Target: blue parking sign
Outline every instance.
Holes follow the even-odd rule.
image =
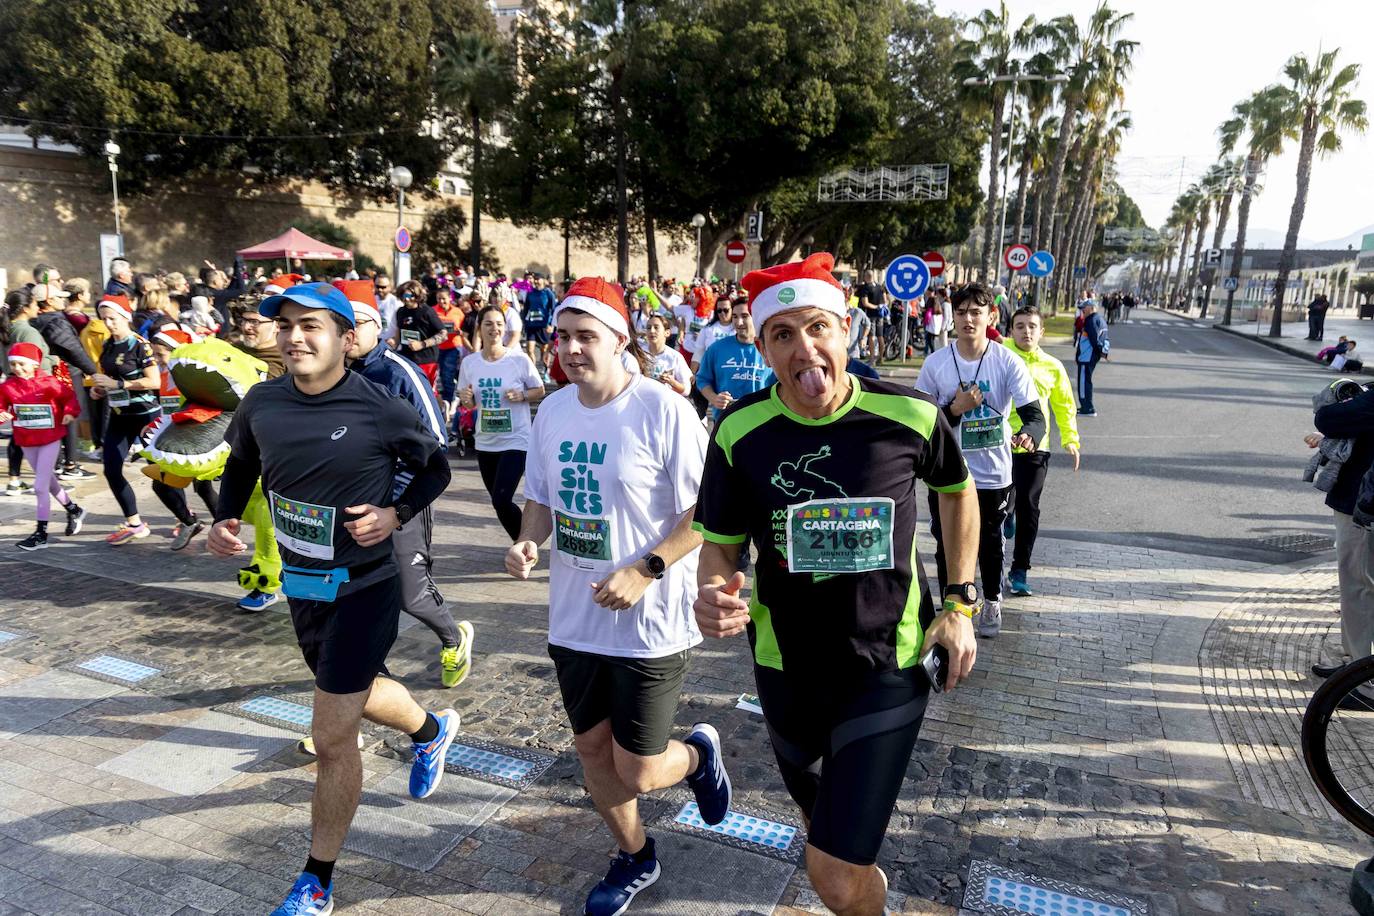
[[[884,275],[884,285],[887,292],[896,300],[911,301],[922,295],[930,283],[930,271],[923,258],[915,254],[905,254],[897,257],[888,266]]]

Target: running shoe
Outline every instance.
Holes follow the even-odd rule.
[[[1011,595],[1015,597],[1028,597],[1034,595],[1028,583],[1027,570],[1011,570],[1008,575],[1008,588]]]
[[[1003,537],[1009,540],[1015,538],[1016,528],[1016,521],[1015,514],[1013,513],[1008,515],[1002,526]]]
[[[456,646],[446,646],[441,648],[441,681],[444,688],[456,687],[466,679],[470,669],[474,635],[473,627],[469,621],[458,621],[457,625],[460,635],[460,644]]]
[[[33,488],[31,484],[26,481],[16,480],[11,480],[7,485],[5,490],[6,496],[30,496],[33,492]]]
[[[70,503],[66,508],[67,518],[65,530],[65,536],[74,536],[82,530],[85,520],[88,514],[87,510],[74,503]]]
[[[329,888],[322,887],[315,875],[303,873],[296,881],[283,903],[271,913],[271,916],[326,916],[334,911],[332,896],[332,881]]]
[[[81,455],[86,458],[94,461],[98,461],[102,460],[103,452],[100,446],[93,443],[86,443],[92,446],[88,449],[81,450]]]
[[[1079,417],[1097,417],[1098,415],[1096,410],[1085,411],[1081,410],[1075,414]]]
[[[204,530],[205,524],[198,519],[187,525],[178,525],[175,532],[171,549],[176,552],[185,549],[196,536]]]
[[[591,891],[584,907],[584,916],[619,916],[626,911],[637,894],[657,881],[661,873],[652,837],[646,837],[648,857],[639,862],[632,854],[622,851],[614,858],[606,875]]]
[[[236,606],[243,611],[251,613],[259,612],[278,602],[279,594],[263,591],[259,589],[254,589],[237,602]]]
[[[1000,633],[1001,615],[1001,600],[985,600],[977,622],[977,636],[990,639],[995,637]]]
[[[105,539],[110,546],[120,546],[128,543],[133,540],[148,537],[150,532],[145,522],[135,526],[124,524]]]
[[[461,721],[459,714],[451,708],[432,713],[439,725],[439,734],[428,743],[414,745],[414,758],[409,783],[409,792],[414,799],[425,799],[437,789],[442,779],[447,751],[457,734]]]
[[[702,819],[709,825],[716,825],[726,818],[732,798],[732,786],[723,761],[718,733],[714,727],[705,723],[698,723],[683,741],[698,750],[700,762],[696,772],[687,776],[687,781],[695,796]]]
[[[48,540],[46,531],[36,530],[35,532],[17,544],[18,548],[25,551],[32,551],[48,548]]]
[[[85,480],[94,478],[96,475],[84,469],[77,465],[70,465],[63,468],[57,475],[61,480]]]

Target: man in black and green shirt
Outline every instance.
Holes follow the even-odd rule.
[[[885,879],[875,862],[923,716],[929,685],[920,660],[937,643],[947,651],[949,688],[967,676],[977,655],[971,617],[977,594],[972,582],[977,543],[978,503],[956,437],[932,400],[911,389],[846,374],[848,316],[830,254],[820,253],[801,262],[750,273],[744,278],[765,358],[777,377],[776,384],[739,400],[723,414],[707,456],[694,527],[703,535],[696,614],[702,634],[723,638],[747,630],[754,654],[758,693],[783,779],[808,822],[807,873],[823,901],[835,912],[879,914],[885,898]],[[919,479],[938,494],[952,584],[941,613],[936,615],[915,548]],[[752,601],[737,597],[745,579],[735,572],[740,546],[749,537],[759,548]]]

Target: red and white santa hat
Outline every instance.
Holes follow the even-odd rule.
[[[848,314],[846,297],[840,282],[833,276],[834,256],[827,252],[818,252],[799,262],[793,262],[747,273],[740,283],[748,291],[750,308],[757,326],[760,330],[768,319],[782,312],[806,308],[818,308],[843,317]]]
[[[42,353],[39,347],[34,343],[22,342],[13,345],[8,352],[8,360],[12,362],[27,362],[36,365],[41,364]]]
[[[158,332],[154,334],[152,342],[161,344],[173,350],[181,346],[195,343],[199,338],[193,333],[179,326],[164,325]]]
[[[133,317],[133,310],[129,298],[124,294],[112,295],[106,294],[101,299],[97,306],[97,313],[102,308],[108,307],[117,310],[127,320],[131,321]]]
[[[355,326],[358,319],[370,319],[381,329],[382,322],[375,296],[373,283],[369,280],[335,280],[332,285],[343,293],[352,306],[355,318]]]
[[[569,288],[567,294],[554,311],[554,320],[564,309],[574,309],[587,313],[604,323],[620,336],[630,337],[630,318],[621,287],[598,277],[584,277],[575,281]]]
[[[289,273],[276,276],[269,281],[263,291],[268,295],[276,295],[282,293],[287,289],[306,281],[303,275],[293,273]]]

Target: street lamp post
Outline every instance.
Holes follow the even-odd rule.
[[[107,157],[108,165],[112,181],[113,207],[116,239],[118,239],[119,252],[120,256],[124,254],[118,196],[117,171],[118,173],[117,158],[121,151],[120,146],[112,140],[107,140],[103,147],[103,151]]]
[[[706,222],[706,217],[700,213],[693,215],[690,221],[691,225],[696,229],[696,256],[695,261],[696,265],[695,278],[700,278],[702,275],[701,252],[701,231]]]
[[[403,228],[404,198],[405,189],[412,185],[413,176],[410,170],[403,166],[396,166],[391,169],[389,177],[391,183],[397,190],[397,229]],[[402,280],[400,272],[402,254],[397,248],[394,252],[394,262],[393,281],[397,286]]]

